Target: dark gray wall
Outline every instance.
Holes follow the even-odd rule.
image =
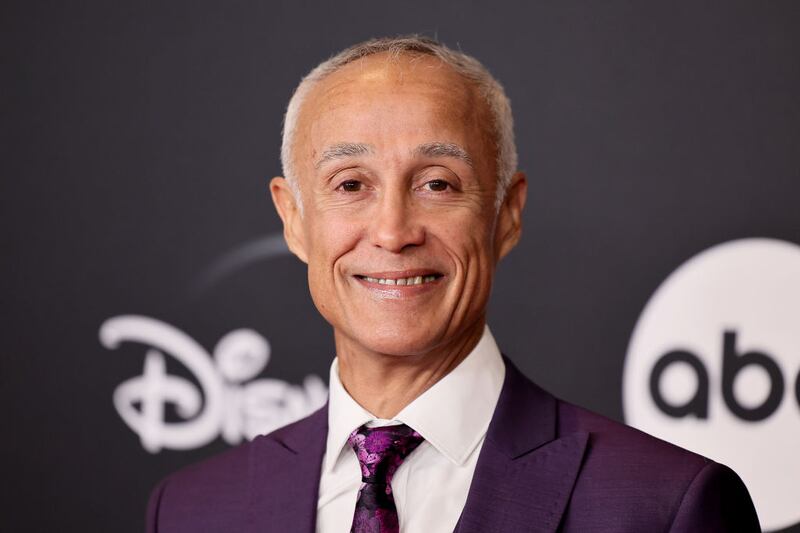
[[[501,347],[528,374],[557,395],[621,420],[621,367],[632,328],[653,289],[681,262],[713,244],[740,237],[767,236],[800,243],[798,207],[800,155],[800,10],[795,2],[519,2],[348,2],[263,2],[6,2],[0,15],[3,74],[0,304],[3,328],[0,385],[5,415],[2,434],[4,531],[140,531],[148,489],[164,474],[227,447],[221,440],[196,450],[147,453],[111,405],[116,385],[142,372],[143,348],[129,345],[111,352],[98,342],[98,328],[109,317],[132,313],[154,317],[182,329],[210,350],[221,336],[235,328],[251,327],[269,339],[274,356],[263,375],[298,383],[309,372],[325,377],[333,351],[329,328],[316,314],[307,292],[303,265],[286,255],[253,263],[209,281],[209,269],[231,249],[280,230],[267,191],[267,179],[279,173],[280,126],[285,104],[302,74],[334,51],[367,37],[414,32],[430,34],[481,59],[505,85],[514,106],[521,166],[530,177],[524,241],[499,269],[489,319]]]

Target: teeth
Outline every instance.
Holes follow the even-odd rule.
[[[437,275],[429,275],[427,276],[419,276],[395,279],[383,278],[375,278],[367,276],[363,276],[363,279],[369,282],[385,285],[399,285],[403,286],[420,285],[424,283],[428,283],[437,280]]]

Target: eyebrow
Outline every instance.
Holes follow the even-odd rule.
[[[413,151],[417,155],[432,157],[449,157],[461,160],[470,166],[474,168],[474,164],[472,158],[465,149],[455,143],[439,142],[430,142],[419,146]]]
[[[472,158],[465,149],[455,143],[443,142],[429,142],[417,146],[413,151],[414,155],[434,158],[439,157],[451,157],[462,161],[474,168],[474,163]],[[317,169],[324,164],[333,160],[370,154],[374,152],[373,148],[370,144],[345,142],[335,144],[325,149],[322,154],[319,160],[314,164]]]
[[[346,142],[336,144],[329,147],[324,150],[319,160],[316,162],[315,167],[318,168],[325,163],[333,160],[350,157],[365,155],[373,152],[372,146],[367,144]]]

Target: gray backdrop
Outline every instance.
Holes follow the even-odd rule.
[[[279,174],[280,125],[286,102],[303,73],[340,48],[372,36],[422,32],[479,57],[504,84],[514,106],[520,164],[531,180],[523,241],[498,270],[489,320],[500,346],[527,374],[558,396],[622,420],[622,367],[631,332],[648,298],[669,273],[694,254],[726,240],[760,235],[800,243],[798,205],[800,157],[800,6],[794,2],[525,2],[344,2],[4,2],[0,16],[3,71],[0,306],[3,326],[0,384],[3,404],[3,531],[141,531],[147,492],[162,475],[228,447],[222,438],[193,449],[148,452],[114,407],[112,396],[119,383],[142,374],[144,347],[132,342],[110,350],[97,338],[101,325],[111,317],[130,314],[149,316],[182,330],[209,351],[229,331],[249,327],[270,341],[272,358],[261,376],[298,384],[310,373],[326,378],[333,349],[329,327],[318,317],[307,294],[303,264],[262,240],[280,230],[267,190],[268,178]],[[167,358],[170,373],[198,382],[175,358]],[[262,244],[249,259],[242,245]]]

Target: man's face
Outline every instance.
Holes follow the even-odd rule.
[[[312,88],[300,111],[293,155],[303,202],[303,215],[299,215],[284,181],[278,177],[272,184],[273,197],[284,221],[286,237],[293,251],[308,264],[309,290],[318,309],[335,330],[337,345],[343,343],[387,355],[417,355],[445,348],[482,329],[496,262],[515,245],[519,235],[519,217],[524,201],[525,178],[518,175],[498,218],[496,207],[495,149],[489,135],[491,118],[480,95],[458,75],[435,58],[376,54],[347,65]]]

